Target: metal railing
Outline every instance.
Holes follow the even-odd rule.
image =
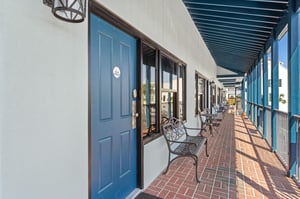
[[[251,120],[254,124],[254,119],[255,113],[254,112],[255,110],[253,102],[251,105],[251,115],[252,113],[251,118]]]
[[[272,133],[271,129],[272,131],[271,127],[272,123],[271,121],[272,121],[271,111],[270,109],[266,109],[266,125],[265,123],[266,127],[266,139],[269,145],[272,146]]]
[[[258,123],[258,130],[262,133],[263,133],[264,119],[263,121],[264,116],[263,113],[263,109],[259,107],[258,110],[258,119],[257,117]]]
[[[288,114],[284,112],[277,110],[275,110],[276,112],[276,152],[279,157],[284,165],[285,165],[287,169],[289,165],[289,133],[288,118]]]
[[[275,151],[278,157],[287,170],[291,168],[290,161],[290,156],[289,119],[288,113],[278,110],[274,110],[276,113],[276,147]],[[273,138],[272,131],[272,111],[270,107],[265,107],[247,101],[247,106],[248,110],[247,112],[249,117],[252,117],[250,121],[254,122],[254,117],[257,116],[257,127],[259,131],[263,132],[264,125],[266,130],[266,140],[271,147],[273,146],[272,139]],[[300,115],[293,115],[297,123],[297,127],[296,129],[297,133],[296,154],[296,173],[293,175],[300,188]],[[264,115],[263,109],[265,108],[266,112],[265,111],[266,121],[264,121]],[[255,113],[255,109],[257,109],[257,113]]]
[[[296,159],[296,173],[295,177],[299,185],[300,185],[300,134],[299,136],[300,130],[300,116],[296,115],[294,115],[294,117],[297,121],[297,141],[296,145],[297,149],[296,154],[297,158]]]

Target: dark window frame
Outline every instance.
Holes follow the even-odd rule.
[[[199,114],[199,110],[203,111],[207,108],[208,104],[207,100],[208,96],[207,90],[208,86],[208,82],[206,78],[197,71],[195,71],[195,115],[197,115]],[[201,97],[199,93],[199,81],[200,79],[203,83],[203,91],[202,89],[203,95],[202,100],[200,99]]]
[[[164,52],[161,52],[160,55],[160,67],[159,72],[160,76],[160,80],[159,80],[161,85],[160,88],[160,93],[161,95],[163,91],[164,92],[176,93],[176,97],[175,102],[176,100],[175,114],[172,116],[179,118],[180,114],[180,110],[178,102],[180,101],[179,98],[179,84],[180,68],[183,68],[184,72],[183,79],[182,84],[183,82],[182,89],[182,97],[184,106],[183,107],[183,112],[181,120],[185,121],[186,119],[186,83],[187,79],[186,74],[186,64],[180,61],[175,59],[175,58],[170,56]],[[174,70],[176,70],[177,82],[176,89],[170,88],[163,88],[162,81],[162,71],[163,73],[162,64],[162,58],[169,59],[169,61],[173,62],[176,69]]]
[[[145,41],[141,41],[141,67],[143,67],[143,46],[145,45],[156,50],[156,67],[155,65],[156,73],[155,77],[156,81],[155,83],[156,93],[155,91],[156,99],[156,131],[150,136],[142,136],[142,138],[144,145],[156,139],[162,135],[159,127],[161,124],[161,102],[162,92],[166,92],[168,90],[173,93],[176,93],[175,106],[177,107],[173,110],[176,112],[174,116],[180,116],[179,97],[179,84],[180,70],[183,70],[182,93],[182,101],[183,106],[181,107],[182,113],[182,120],[186,120],[186,113],[187,109],[186,104],[186,83],[187,79],[186,68],[186,64],[175,57],[170,55],[168,52],[162,51],[160,49],[153,46]],[[176,72],[177,78],[177,82],[176,89],[168,89],[162,88],[162,59],[163,57],[168,59],[173,62]],[[140,95],[142,98],[142,77],[140,77]],[[143,111],[142,103],[140,103],[140,111]],[[140,67],[140,75],[142,75],[142,71]],[[141,127],[141,134],[143,130]],[[141,123],[142,125],[142,121],[140,118]]]
[[[140,81],[140,95],[141,99],[140,108],[141,115],[140,119],[141,125],[141,135],[143,140],[150,141],[159,136],[156,135],[159,130],[159,125],[158,120],[159,122],[158,115],[159,105],[157,102],[159,95],[158,87],[159,83],[158,79],[159,63],[158,61],[159,57],[158,58],[159,53],[158,49],[142,41],[141,46],[141,56]],[[155,68],[155,77],[154,75],[155,80],[154,84],[155,90],[155,104],[153,108],[155,109],[155,115],[154,124],[152,124],[151,119],[150,117],[150,122],[149,126],[144,129],[143,128],[143,123],[142,118],[143,120],[143,114],[142,114],[145,110],[143,106],[143,99],[142,99],[144,95],[142,90],[143,88],[142,83],[142,75],[143,77],[142,71],[142,67],[144,67],[144,47],[146,46],[150,49],[155,53],[154,58],[154,66],[151,66]],[[146,133],[143,131],[147,130],[148,128],[148,132]],[[151,94],[150,97],[150,104],[151,102]],[[150,112],[150,116],[151,118],[151,114]]]

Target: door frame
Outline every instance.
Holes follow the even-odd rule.
[[[97,2],[90,0],[89,3],[89,10],[87,14],[88,16],[88,70],[90,70],[91,64],[91,46],[90,44],[91,40],[90,36],[91,30],[91,25],[90,14],[92,13],[102,19],[106,21],[117,28],[118,28],[136,39],[137,39],[137,43],[136,50],[137,48],[136,57],[136,85],[139,91],[140,87],[139,83],[140,81],[140,77],[141,51],[141,42],[139,38],[138,40],[137,34],[135,29],[130,26],[124,21],[117,17],[116,15],[109,11]],[[92,163],[91,151],[92,153],[91,146],[91,91],[92,93],[91,86],[91,80],[90,73],[88,73],[88,198],[91,199],[92,196],[91,191],[91,182],[92,168],[91,161]],[[143,181],[144,181],[143,176],[143,155],[144,147],[141,136],[140,131],[140,117],[136,118],[137,144],[137,161],[136,159],[137,165],[136,164],[137,172],[137,188],[144,188]],[[137,107],[137,113],[140,113],[140,97],[139,93],[136,99]]]

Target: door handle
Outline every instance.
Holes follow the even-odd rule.
[[[139,117],[139,113],[132,113],[132,117]]]

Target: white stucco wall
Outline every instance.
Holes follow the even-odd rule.
[[[1,2],[0,17],[0,72],[1,76],[0,99],[1,108],[0,115],[1,123],[0,152],[1,156],[0,177],[0,198],[7,199],[82,199],[88,197],[88,81],[88,51],[87,22],[80,24],[69,24],[56,19],[51,13],[51,9],[42,4],[42,0],[29,0],[23,1],[11,0]]]
[[[88,195],[88,36],[87,20],[80,24],[69,24],[56,19],[52,15],[49,8],[43,5],[41,1],[29,0],[25,1],[11,0],[2,2],[0,12],[0,142],[0,199],[14,199],[18,198],[31,199],[85,199]],[[216,66],[210,54],[193,23],[181,0],[154,0],[150,1],[130,0],[98,0],[102,4],[139,30],[182,60],[187,64],[187,101],[194,99],[194,75],[196,70],[209,79],[216,76]],[[167,148],[162,137],[145,146],[145,187],[160,173],[167,163]],[[199,123],[194,114],[194,103],[187,103],[187,117],[188,125],[193,126]]]

